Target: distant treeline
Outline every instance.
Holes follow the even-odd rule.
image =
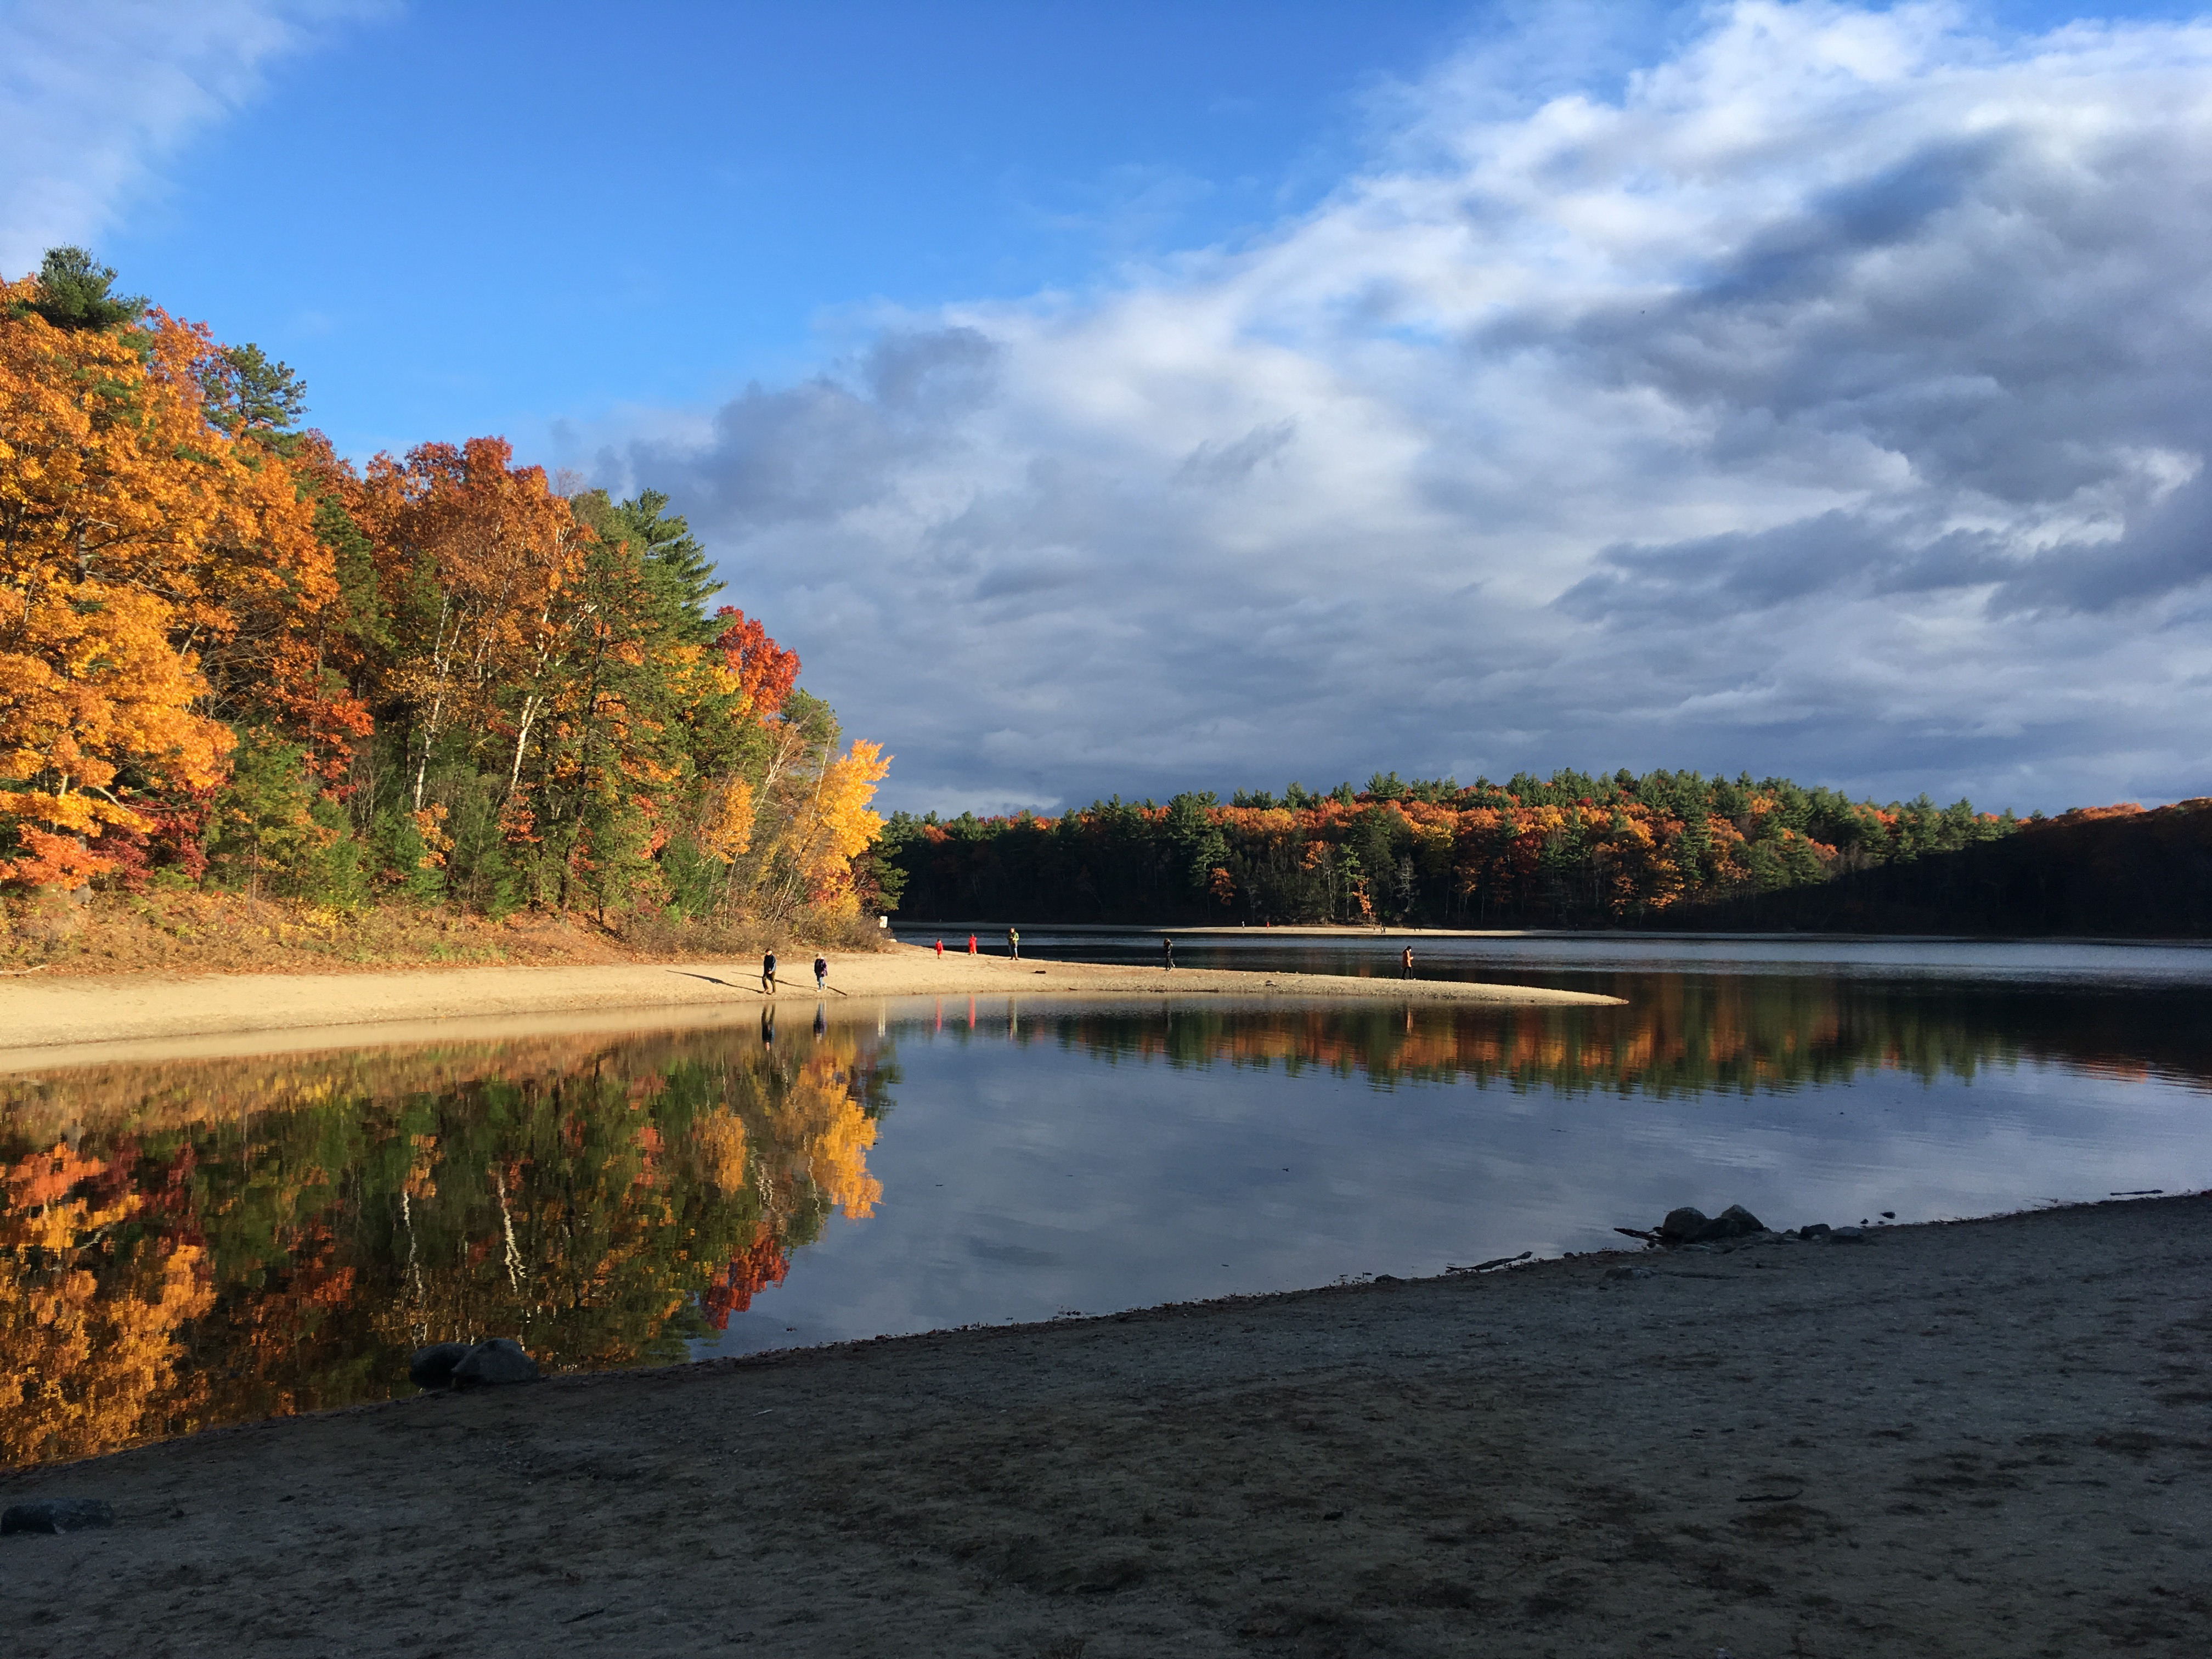
[[[1164,804],[1106,800],[1058,817],[893,817],[879,848],[904,879],[899,915],[910,921],[996,918],[1094,923],[1324,923],[1458,927],[1918,927],[1942,931],[2191,932],[2192,923],[2160,924],[2161,911],[2203,921],[2204,827],[2212,815],[2118,806],[2027,820],[1921,799],[1882,805],[1783,780],[1624,770],[1606,777],[1571,771],[1469,785],[1376,775],[1364,789],[1237,793],[1225,805],[1211,792],[1181,793]],[[2105,854],[2105,839],[2126,823],[2197,848],[2196,866],[2177,854],[2166,878],[2138,879],[2130,854]],[[2196,881],[2197,907],[2161,905],[2153,890],[2180,878]],[[2135,921],[2101,920],[2107,896]]]
[[[1686,914],[1685,925],[1717,928],[1874,933],[1941,933],[2185,939],[2212,937],[2212,799],[2201,798],[2147,811],[2134,805],[2076,810],[2055,818],[2022,821],[2021,833],[1923,857],[1844,873],[1826,883],[1772,894],[1745,896]]]

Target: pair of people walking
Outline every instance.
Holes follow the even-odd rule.
[[[1019,959],[1019,933],[1011,927],[1006,935],[1010,956],[1016,960]],[[967,940],[966,953],[971,957],[979,955],[978,937],[971,933]],[[935,941],[935,956],[940,959],[945,955],[945,941],[940,938]]]
[[[764,953],[762,966],[762,991],[763,994],[775,994],[780,989],[778,979],[778,959],[775,952],[772,950]],[[818,954],[812,963],[818,994],[825,989],[829,966],[825,957]]]

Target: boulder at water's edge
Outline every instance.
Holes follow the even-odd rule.
[[[515,1383],[534,1380],[539,1376],[538,1368],[519,1343],[508,1338],[493,1338],[479,1343],[453,1369],[452,1380],[456,1388]]]

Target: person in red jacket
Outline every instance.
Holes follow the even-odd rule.
[[[940,937],[935,943],[935,955],[940,960],[945,952],[943,941]]]

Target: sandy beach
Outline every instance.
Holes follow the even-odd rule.
[[[708,1012],[764,1001],[757,962],[473,968],[322,974],[24,975],[0,980],[0,1051],[195,1040],[263,1033],[527,1016],[604,1014],[617,1011]],[[1027,962],[896,945],[877,952],[835,955],[830,969],[830,1000],[934,996],[1161,998],[1218,995],[1270,1000],[1389,1000],[1395,1002],[1612,1006],[1617,999],[1559,990],[1440,981]],[[783,960],[777,1000],[816,1001],[810,951],[793,952]],[[44,1054],[40,1063],[65,1063],[67,1055]],[[345,1041],[369,1040],[356,1030]]]
[[[1601,1255],[1417,1282],[1384,1282],[1015,1328],[975,1329],[658,1370],[564,1378],[272,1422],[0,1478],[0,1500],[101,1497],[116,1507],[112,1529],[0,1540],[0,1618],[22,1655],[598,1654],[980,1655],[1082,1659],[1158,1655],[1855,1656],[2198,1655],[2211,1622],[2212,1200],[2200,1195],[1877,1231],[1864,1244],[1772,1243],[1719,1253]]]

